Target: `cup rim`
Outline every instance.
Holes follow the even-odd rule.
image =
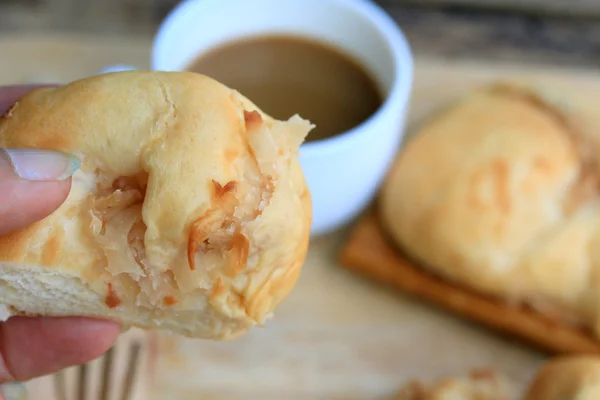
[[[408,104],[413,78],[413,58],[409,42],[400,27],[382,7],[370,0],[326,0],[341,6],[349,8],[371,21],[375,29],[378,30],[388,47],[394,64],[395,78],[383,103],[374,113],[361,123],[346,131],[332,137],[312,142],[306,142],[301,145],[300,152],[301,157],[311,156],[320,153],[330,154],[334,152],[338,152],[364,134],[370,124],[384,114],[396,112],[404,113]],[[191,7],[206,6],[212,3],[220,3],[220,0],[184,0],[171,11],[161,24],[155,36],[153,48],[160,47],[171,28]],[[155,66],[157,55],[153,49],[151,62]]]

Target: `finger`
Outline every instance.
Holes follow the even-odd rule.
[[[0,235],[8,233],[24,227],[47,216],[62,204],[68,195],[70,188],[70,182],[69,178],[79,167],[79,162],[75,157],[58,152],[27,149],[0,149]]]
[[[120,326],[113,322],[100,320],[80,318],[39,318],[15,317],[0,325],[0,382],[16,380],[24,381],[37,377],[53,373],[71,366],[86,363],[98,357],[108,350],[115,342],[120,332]]]
[[[12,86],[8,86],[0,87],[0,115],[20,98],[27,93],[33,90],[41,88],[55,87],[57,85],[16,85]]]

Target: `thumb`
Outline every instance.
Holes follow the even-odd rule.
[[[0,235],[20,229],[48,216],[64,202],[70,190],[70,177],[79,167],[80,163],[78,159],[73,156],[59,152],[33,149],[0,149]]]

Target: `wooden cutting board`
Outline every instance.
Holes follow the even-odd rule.
[[[346,235],[344,230],[327,236],[313,239],[303,273],[296,289],[266,328],[253,331],[238,342],[221,343],[187,340],[160,334],[153,377],[146,376],[140,385],[146,389],[138,394],[135,400],[190,399],[254,400],[384,399],[406,379],[414,377],[428,379],[448,374],[459,374],[472,367],[493,366],[521,384],[528,380],[544,356],[517,343],[511,342],[469,323],[367,282],[338,267],[336,260],[338,250]],[[150,40],[121,38],[114,40],[79,37],[0,38],[0,84],[20,83],[34,80],[63,82],[93,74],[106,64],[125,63],[146,68],[149,56]],[[415,67],[416,74],[410,117],[413,126],[434,109],[472,85],[501,77],[543,85],[567,96],[577,96],[592,108],[597,106],[600,95],[600,74],[588,71],[560,70],[542,66],[536,68],[493,64],[476,61],[451,61],[417,57]],[[38,379],[30,384],[33,399],[49,398],[48,379]]]

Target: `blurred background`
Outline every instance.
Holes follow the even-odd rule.
[[[417,52],[452,57],[482,57],[515,61],[554,63],[562,65],[597,65],[600,59],[600,1],[593,0],[378,0],[400,24]],[[178,0],[0,0],[0,34],[4,36],[20,33],[47,32],[74,32],[107,35],[124,35],[150,37],[164,16],[177,4]]]

